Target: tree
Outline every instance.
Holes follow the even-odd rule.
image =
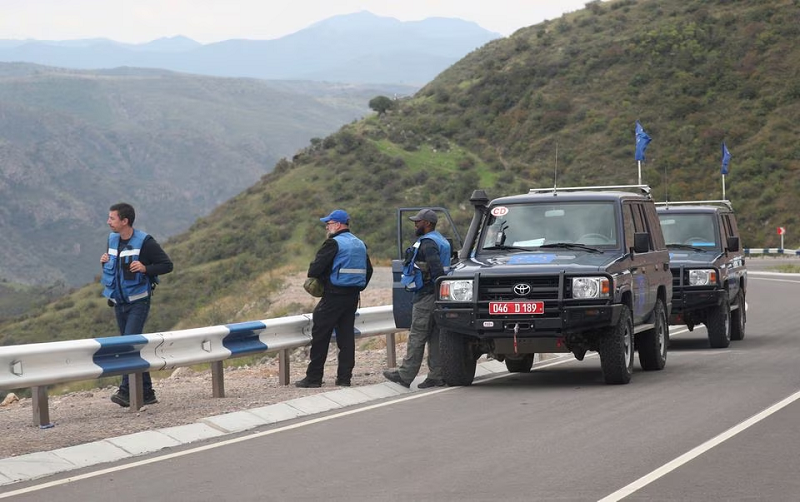
[[[368,104],[369,108],[377,112],[379,117],[388,111],[394,107],[394,102],[389,98],[381,95],[377,96],[370,100]]]

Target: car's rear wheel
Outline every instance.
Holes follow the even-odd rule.
[[[736,301],[738,308],[731,313],[731,340],[736,340],[736,341],[744,339],[745,335],[746,314],[745,301],[745,295],[744,290],[740,288],[737,294]]]
[[[627,306],[623,306],[619,318],[618,324],[605,332],[601,338],[599,346],[599,352],[604,379],[607,384],[625,384],[629,383],[632,375],[634,355],[633,346],[633,325],[630,310]]]
[[[719,306],[711,308],[707,314],[706,325],[709,341],[712,348],[725,348],[730,345],[731,337],[731,314],[729,302],[726,294]]]
[[[441,330],[439,337],[439,341],[441,365],[443,379],[447,385],[454,386],[468,386],[472,384],[475,374],[477,358],[475,357],[467,336],[456,333],[446,330]]]
[[[512,373],[529,373],[532,368],[535,354],[525,354],[520,358],[512,359],[506,356],[505,363],[509,372]]]
[[[642,368],[646,371],[660,370],[664,368],[667,356],[668,336],[668,332],[666,312],[663,302],[660,298],[656,303],[653,315],[655,327],[647,331],[640,333],[637,337],[637,348],[639,355],[639,360]]]

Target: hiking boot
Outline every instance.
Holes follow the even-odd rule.
[[[411,388],[410,387],[411,382],[404,381],[397,370],[383,370],[383,376],[388,380],[401,385],[407,388]]]
[[[110,399],[114,403],[122,407],[126,408],[130,406],[129,394],[118,391],[112,395]]]
[[[438,380],[426,378],[425,380],[418,385],[418,389],[424,389],[434,387],[442,387],[446,385],[442,380]]]
[[[351,385],[351,380],[349,379],[343,379],[337,378],[335,382],[336,387],[337,386],[344,387],[350,387]]]
[[[306,377],[301,380],[295,382],[295,386],[301,388],[319,388],[322,386],[322,382],[310,380]]]
[[[156,404],[159,402],[158,401],[153,391],[144,395],[143,402],[144,405]]]

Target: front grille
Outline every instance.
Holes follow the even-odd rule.
[[[557,300],[559,297],[559,276],[525,276],[503,277],[493,277],[481,276],[479,284],[479,302],[498,301],[531,300]],[[522,283],[531,285],[531,289],[530,293],[524,296],[518,296],[514,291],[514,286]]]

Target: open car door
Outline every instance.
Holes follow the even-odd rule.
[[[407,291],[401,283],[401,277],[406,249],[414,244],[418,238],[415,234],[414,222],[410,221],[409,217],[413,216],[424,207],[397,208],[397,259],[392,260],[393,288],[393,312],[396,328],[409,328],[411,324],[412,302],[413,292]],[[429,207],[436,212],[439,217],[436,229],[450,242],[452,254],[451,265],[454,265],[458,255],[458,250],[463,246],[463,241],[453,222],[448,210],[442,207]]]

